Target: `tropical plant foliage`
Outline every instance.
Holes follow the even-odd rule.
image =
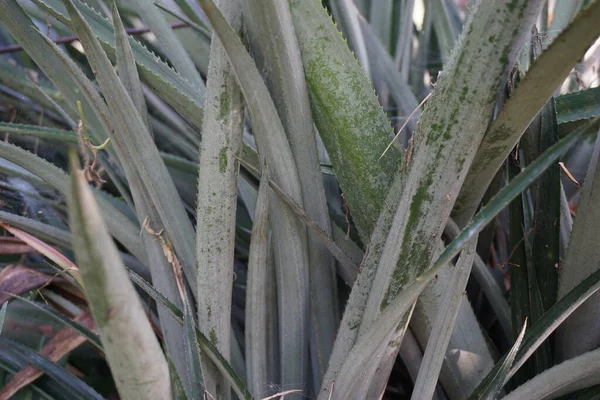
[[[600,395],[600,251],[596,241],[600,227],[598,170],[600,113],[599,70],[600,1],[331,0],[119,0],[0,0],[0,189],[0,330],[0,398],[97,399],[260,399],[264,398],[367,399],[594,398]]]

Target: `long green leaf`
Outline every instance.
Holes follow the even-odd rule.
[[[58,54],[55,53],[46,41],[37,40],[38,31],[34,28],[34,24],[16,1],[4,0],[0,4],[0,22],[23,48],[65,98],[71,110],[76,113],[76,102],[81,101],[86,123],[92,130],[97,138],[103,141],[107,138],[106,131],[94,113],[87,99],[83,98],[79,89],[73,78],[68,74],[63,73],[63,65]],[[114,151],[109,146],[109,151]]]
[[[0,131],[12,134],[31,136],[46,139],[55,140],[63,142],[76,144],[78,142],[78,138],[75,132],[35,125],[29,125],[12,123],[0,122]]]
[[[387,52],[391,52],[392,26],[393,0],[381,0],[371,2],[370,10],[368,14],[369,23],[373,28],[375,34],[382,43]]]
[[[464,398],[476,387],[480,379],[493,367],[494,362],[490,354],[484,331],[481,328],[469,301],[461,301],[458,305],[454,325],[455,329],[444,333],[449,335],[447,349],[441,353],[444,357],[437,381],[449,398]],[[436,332],[434,328],[436,321],[444,315],[448,318],[452,313],[444,313],[443,310],[452,306],[445,300],[449,286],[456,285],[455,276],[456,267],[448,265],[438,271],[435,281],[428,284],[417,300],[411,317],[410,326],[412,333],[426,352],[429,345],[435,343]],[[440,239],[436,253],[441,252],[444,247],[443,243]],[[453,293],[457,296],[465,291],[456,289]],[[466,373],[463,371],[482,371],[477,374],[473,373]]]
[[[399,26],[396,41],[394,56],[395,64],[398,66],[404,81],[407,82],[409,77],[409,67],[411,66],[413,43],[413,18],[415,2],[414,0],[409,0],[402,5],[404,6],[400,8],[401,12],[399,18]]]
[[[289,209],[279,206],[279,201],[275,196],[271,202],[270,214],[277,268],[279,300],[279,308],[287,311],[280,314],[281,370],[282,384],[286,387],[302,388],[307,381],[306,376],[308,372],[307,354],[308,344],[308,323],[307,319],[308,303],[308,280],[306,230]],[[297,170],[291,150],[282,125],[272,100],[258,70],[240,40],[212,0],[199,0],[201,5],[226,51],[247,104],[259,153],[266,161],[273,174],[274,179],[297,203],[302,205],[302,193]]]
[[[525,228],[525,223],[524,208],[530,204],[524,199],[524,195],[520,194],[509,206],[509,239],[508,248],[512,250],[507,261],[513,266],[510,270],[510,300],[512,324],[512,337],[516,337],[518,327],[523,326],[531,314],[531,300],[529,295],[530,290],[527,259],[525,245],[526,236],[530,233]],[[515,384],[519,384],[526,381],[535,374],[535,365],[532,360],[525,368],[521,369],[515,379]],[[521,167],[513,157],[509,155],[509,160],[507,164],[508,178],[512,180],[519,174]]]
[[[202,20],[198,21],[197,15],[201,15],[201,11],[199,7],[192,2],[187,0],[175,0],[184,13],[184,15],[157,2],[154,2],[155,6],[159,8],[168,14],[167,19],[169,22],[173,21],[173,17],[177,20],[183,18],[190,20],[203,28],[202,32],[196,32],[186,29],[179,29],[174,32],[199,71],[202,76],[207,76],[210,60],[210,50],[212,29]],[[185,7],[182,6],[183,3],[190,6],[194,5],[194,10],[191,10],[191,15],[185,11]]]
[[[43,223],[30,218],[3,211],[0,211],[0,221],[7,223],[31,234],[36,237],[46,242],[67,248],[71,246],[71,236],[69,232]]]
[[[555,366],[533,378],[529,381],[512,392],[503,399],[509,400],[538,400],[558,397],[580,389],[595,385],[600,384],[600,348],[586,353]]]
[[[419,103],[409,86],[395,66],[394,62],[372,31],[372,27],[364,20],[361,20],[361,26],[364,34],[365,40],[368,45],[369,57],[372,62],[372,75],[381,74],[393,100],[398,108],[398,113],[400,116],[407,117],[414,111],[416,111],[412,118],[415,121],[409,121],[407,125],[412,131],[415,127],[417,123],[413,122],[418,120],[421,114],[418,108]]]
[[[358,271],[358,264],[363,255],[362,250],[358,249],[360,255],[353,260],[350,256],[352,253],[356,254],[357,246],[354,242],[345,239],[340,243],[335,240],[335,231],[340,232],[341,230],[333,222],[331,226],[334,239],[321,228],[299,205],[272,180],[269,180],[269,184],[286,206],[309,228],[311,232],[330,252],[339,264],[340,269],[339,274],[350,287],[354,284]],[[241,165],[251,174],[255,177],[260,179],[261,173],[258,164],[254,165],[254,160],[250,159],[251,155],[247,153],[240,158]],[[187,169],[187,167],[181,166]]]
[[[8,60],[0,60],[0,84],[4,86],[8,87],[37,102],[42,106],[49,109],[53,109],[55,105],[51,102],[60,102],[64,101],[63,95],[52,87],[46,79],[40,78],[37,85],[32,80],[25,69],[20,66],[8,62]]]
[[[489,128],[475,158],[455,206],[453,216],[459,226],[463,226],[475,212],[490,182],[529,124],[552,95],[554,91],[563,81],[576,63],[600,34],[600,26],[597,22],[600,18],[600,1],[595,1],[574,20],[561,34],[546,51],[541,54],[515,89],[498,116]]]
[[[559,262],[560,212],[560,188],[561,174],[559,164],[554,164],[543,173],[530,191],[533,205],[533,234],[527,238],[532,238],[532,263],[537,277],[537,286],[540,292],[542,309],[548,309],[556,301],[558,276],[557,266]],[[554,98],[550,98],[532,123],[523,137],[523,152],[527,163],[536,158],[548,148],[557,142],[559,137]],[[532,53],[537,59],[542,50],[542,44],[535,28],[532,33]],[[531,323],[535,322],[534,315],[531,315]]]
[[[51,46],[45,41],[36,40],[38,31],[34,28],[34,24],[24,12],[16,1],[9,1],[0,4],[1,9],[0,20],[13,36],[23,47],[40,68],[59,90],[66,100],[64,106],[77,114],[76,104],[81,100],[83,115],[87,126],[91,128],[95,137],[103,142],[107,137],[107,129],[98,119],[87,100],[81,96],[81,92],[70,75],[62,72],[63,67],[60,59]],[[105,157],[100,157],[101,162],[106,168],[114,183],[119,186],[123,176],[115,151],[112,146],[108,146],[108,152],[113,158],[109,166],[103,161]]]
[[[13,135],[30,136],[48,140],[55,140],[62,143],[68,143],[77,144],[79,141],[75,132],[67,130],[34,125],[0,122],[0,131],[9,133]],[[160,152],[162,160],[168,168],[172,168],[196,175],[198,171],[198,163],[193,162],[174,154],[162,152]],[[242,154],[242,159],[247,161],[249,154]]]
[[[115,246],[103,222],[97,205],[82,171],[75,169],[72,173],[69,206],[70,224],[73,230],[73,247],[84,284],[85,293],[89,300],[94,319],[101,333],[101,338],[106,355],[119,391],[125,398],[160,398],[169,399],[171,395],[171,385],[167,363],[138,296],[127,276],[126,270]],[[74,156],[71,152],[71,165],[74,170],[78,162],[73,160]]]
[[[594,385],[569,394],[567,398],[570,400],[598,400],[600,393],[600,385]]]
[[[437,40],[442,64],[445,65],[450,58],[451,53],[458,39],[460,31],[460,26],[456,24],[455,20],[450,9],[453,5],[453,3],[442,0],[428,0],[428,7],[432,9],[433,13],[433,27]]]
[[[365,335],[361,335],[341,366],[335,385],[329,387],[333,387],[333,392],[328,391],[327,395],[334,399],[343,399],[352,398],[354,393],[365,390],[360,387],[361,381],[361,375],[368,367],[372,367],[372,355],[381,353],[392,338],[396,327],[406,313],[409,312],[416,299],[426,285],[427,279],[413,283],[397,296],[394,300],[377,319],[375,323],[367,330]]]
[[[336,397],[345,398],[351,394],[352,385],[361,372],[354,367],[358,364],[363,366],[381,347],[386,345],[400,318],[409,310],[411,305],[425,286],[450,259],[445,257],[443,252],[432,268],[419,277],[411,284],[385,309],[372,326],[359,340],[345,361],[340,378],[336,383],[337,387],[342,387],[342,393],[344,397],[337,391],[333,391]],[[597,271],[583,282],[557,303],[534,324],[526,335],[513,367],[506,377],[507,381],[523,363],[548,336],[580,305],[600,288],[600,271]],[[502,367],[503,358],[481,383],[470,398],[479,399],[479,393],[488,387],[489,383]],[[510,184],[503,190],[504,194],[510,194],[512,190],[518,188],[525,190],[521,185],[521,179],[514,183]],[[520,175],[524,176],[540,172],[535,167],[525,171]],[[472,237],[478,232],[466,228],[463,232]],[[495,207],[496,215],[501,211],[502,207]]]

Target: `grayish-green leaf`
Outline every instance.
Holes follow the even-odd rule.
[[[452,277],[446,283],[443,294],[438,304],[437,315],[432,328],[416,382],[410,399],[420,399],[431,398],[434,394],[442,365],[446,358],[451,359],[450,353],[455,349],[447,348],[450,342],[453,329],[460,328],[454,326],[459,312],[459,306],[465,296],[465,291],[475,254],[477,240],[473,239],[471,243],[466,246],[451,273]],[[468,386],[468,376],[463,376],[461,382],[462,386]],[[468,394],[469,388],[465,388]]]
[[[213,32],[207,86],[207,99],[203,124],[203,137],[200,146],[196,212],[197,218],[196,239],[198,324],[202,332],[213,340],[215,345],[226,359],[230,360],[231,304],[236,227],[237,191],[237,183],[239,164],[236,158],[241,149],[244,117],[243,98],[225,50],[217,36]],[[206,390],[218,399],[230,399],[230,389],[228,385],[220,384],[220,372],[207,360],[203,363]],[[230,24],[238,33],[241,29],[241,10],[236,1],[219,1],[221,8]]]
[[[102,344],[98,335],[79,323],[67,317],[61,313],[46,305],[26,299],[26,298],[14,295],[14,297],[19,300],[46,313],[56,320],[62,322],[64,325],[69,326],[79,333],[80,335],[84,337],[94,346],[99,350],[103,351]]]
[[[380,0],[371,2],[370,11],[368,15],[369,23],[373,27],[375,35],[377,36],[383,45],[387,52],[391,52],[392,25],[393,0]]]
[[[37,102],[42,106],[50,109],[54,109],[52,101],[57,102],[63,102],[64,98],[62,94],[56,90],[44,79],[39,79],[37,86],[28,74],[28,71],[21,67],[8,62],[8,60],[0,60],[0,84],[4,86],[8,87]],[[41,95],[42,91],[45,95]]]
[[[578,140],[588,127],[596,121],[592,120],[585,125],[565,137],[559,141],[553,146],[547,150],[518,175],[484,206],[465,228],[461,232],[447,247],[434,264],[434,268],[449,261],[468,243],[471,238],[482,230],[503,209],[533,182],[537,179],[542,172],[547,168]]]
[[[133,102],[122,85],[114,69],[89,26],[72,2],[68,1],[64,4],[68,9],[74,25],[82,43],[87,49],[86,55],[97,74],[98,81],[104,92],[104,99],[76,65],[48,38],[42,36],[76,84],[78,88],[92,105],[106,132],[110,132],[114,149],[123,164],[136,206],[138,220],[148,222],[146,226],[157,231],[164,227],[166,238],[173,247],[171,256],[178,257],[186,273],[191,279],[195,279],[195,262],[193,230],[182,203],[146,127]],[[179,300],[172,269],[160,241],[147,229],[142,229],[145,251],[142,260],[147,261],[153,276],[154,283],[174,301]],[[181,329],[163,310],[159,310],[162,328],[165,335],[167,346],[180,375],[185,376],[185,367]]]
[[[340,275],[350,287],[356,279],[358,271],[358,265],[332,240],[328,233],[322,230],[317,223],[286,194],[274,182],[269,181],[270,185],[273,189],[280,197],[283,202],[295,213],[310,230],[315,237],[322,245],[326,247],[340,264]]]
[[[529,239],[525,235],[529,234],[525,227],[525,211],[530,204],[524,200],[525,194],[520,194],[515,201],[511,202],[508,207],[509,219],[508,247],[510,249],[510,254],[506,256],[508,261],[513,267],[510,268],[510,302],[513,334],[507,337],[516,337],[519,329],[531,315],[531,306],[529,278],[529,273],[530,267],[528,263],[525,245],[525,241]],[[535,374],[535,365],[532,361],[515,376],[515,384],[518,385],[524,382]],[[518,175],[521,169],[521,164],[510,155],[507,165],[507,177],[511,180]],[[520,156],[518,160],[524,159]]]
[[[73,230],[73,247],[95,321],[100,331],[104,349],[119,391],[123,397],[132,399],[171,398],[171,388],[167,363],[138,296],[128,278],[124,265],[100,215],[98,207],[82,171],[74,170],[72,174],[69,202],[70,223]],[[77,162],[71,161],[74,168]]]
[[[561,181],[560,218],[560,258],[564,260],[566,251],[568,245],[571,232],[572,231],[573,221],[569,204],[564,188]],[[559,283],[560,281],[560,272],[559,274]]]
[[[408,0],[403,2],[403,6],[399,8],[401,11],[399,19],[400,22],[396,42],[396,46],[394,54],[394,60],[395,64],[399,69],[405,83],[408,81],[409,73],[409,68],[411,64],[413,44],[413,17],[415,0]],[[391,14],[387,17],[391,20]]]
[[[539,289],[542,310],[547,310],[556,300],[558,273],[557,267],[559,262],[560,212],[560,168],[559,164],[553,164],[543,173],[530,191],[533,207],[532,227],[536,226],[531,237],[531,251],[532,257],[527,264],[534,266],[537,279],[536,285]],[[554,99],[551,97],[533,121],[523,136],[523,161],[529,163],[540,154],[557,142],[559,138]],[[542,50],[542,44],[535,26],[532,32],[532,43],[531,47],[533,58],[538,58]],[[535,322],[535,317],[532,313],[530,321]],[[528,226],[525,231],[529,231]]]
[[[372,28],[365,20],[361,20],[361,26],[364,34],[365,40],[368,45],[369,57],[372,62],[372,75],[375,76],[381,74],[381,78],[385,83],[389,89],[390,95],[398,109],[398,114],[405,118],[415,111],[411,121],[407,124],[411,131],[415,129],[416,123],[421,114],[420,109],[417,109],[419,103],[405,80],[395,66],[394,62],[373,33]]]
[[[130,43],[116,5],[114,0],[111,3],[111,9],[115,35],[116,64],[119,77],[122,83],[147,127],[150,131],[150,126],[147,107],[145,102],[144,95],[135,62],[134,55],[132,51]]]
[[[466,397],[477,385],[482,376],[492,368],[494,363],[484,334],[468,301],[461,301],[458,306],[454,327],[451,331],[447,348],[442,354],[445,354],[438,381],[450,399],[460,399]],[[410,328],[422,347],[426,349],[435,333],[433,328],[436,320],[442,315],[439,310],[447,306],[443,299],[447,288],[452,282],[454,268],[449,264],[439,270],[435,280],[428,283],[416,302],[410,322]],[[438,255],[443,249],[443,243],[440,239],[438,246]],[[464,289],[457,293],[463,293]]]
[[[0,211],[0,220],[27,232],[39,239],[62,247],[69,248],[71,245],[71,237],[70,232],[48,225],[30,218],[3,211]]]
[[[52,82],[68,102],[70,109],[76,112],[77,101],[81,101],[87,127],[91,128],[96,138],[103,141],[107,138],[107,134],[87,100],[82,95],[73,77],[63,72],[64,67],[58,54],[52,51],[52,47],[46,41],[38,40],[38,31],[34,28],[33,23],[16,1],[0,1],[0,23],[5,27]],[[109,152],[114,151],[109,146]]]
[[[340,370],[332,392],[330,393],[331,383],[325,396],[321,390],[320,399],[343,399],[352,398],[359,388],[355,383],[362,382],[361,376],[365,371],[365,367],[371,367],[373,354],[379,354],[385,349],[395,333],[395,329],[399,322],[410,309],[428,281],[433,278],[434,274],[429,274],[422,280],[418,280],[410,285],[394,299],[392,303],[379,315],[376,321],[366,333],[358,338],[356,344],[346,358]]]
[[[420,346],[416,340],[410,329],[405,332],[398,354],[404,363],[413,382],[416,381],[417,376],[423,356],[423,353]],[[447,399],[440,385],[438,384],[432,400],[445,400]]]
[[[43,126],[0,122],[0,131],[12,134],[31,136],[44,139],[48,139],[71,143],[75,144],[78,143],[77,135],[73,132],[60,129],[51,128]]]
[[[432,9],[433,13],[433,27],[438,40],[438,44],[441,55],[441,60],[444,65],[447,63],[450,58],[452,51],[459,36],[460,31],[459,27],[455,24],[450,11],[449,8],[451,6],[449,1],[443,0],[429,0],[428,7]]]
[[[497,281],[491,273],[491,269],[481,258],[477,253],[474,259],[472,272],[473,276],[478,282],[486,296],[503,331],[507,338],[512,338],[512,333],[511,312],[507,301]],[[451,241],[460,233],[460,229],[452,219],[449,219],[445,229],[445,233]]]
[[[267,274],[267,264],[269,255],[268,220],[268,197],[269,189],[267,168],[263,168],[261,182],[254,212],[254,217],[251,240],[249,251],[246,297],[246,328],[245,332],[246,344],[246,359],[247,381],[254,398],[265,398],[267,379],[267,344],[269,340],[267,326],[267,308],[269,304],[267,300],[267,282],[269,278]]]
[[[350,48],[353,50],[356,58],[368,77],[371,77],[370,68],[370,64],[366,45],[359,23],[365,14],[361,15],[360,11],[356,7],[354,0],[334,0],[330,4],[334,18],[341,31],[345,33],[348,39]]]

